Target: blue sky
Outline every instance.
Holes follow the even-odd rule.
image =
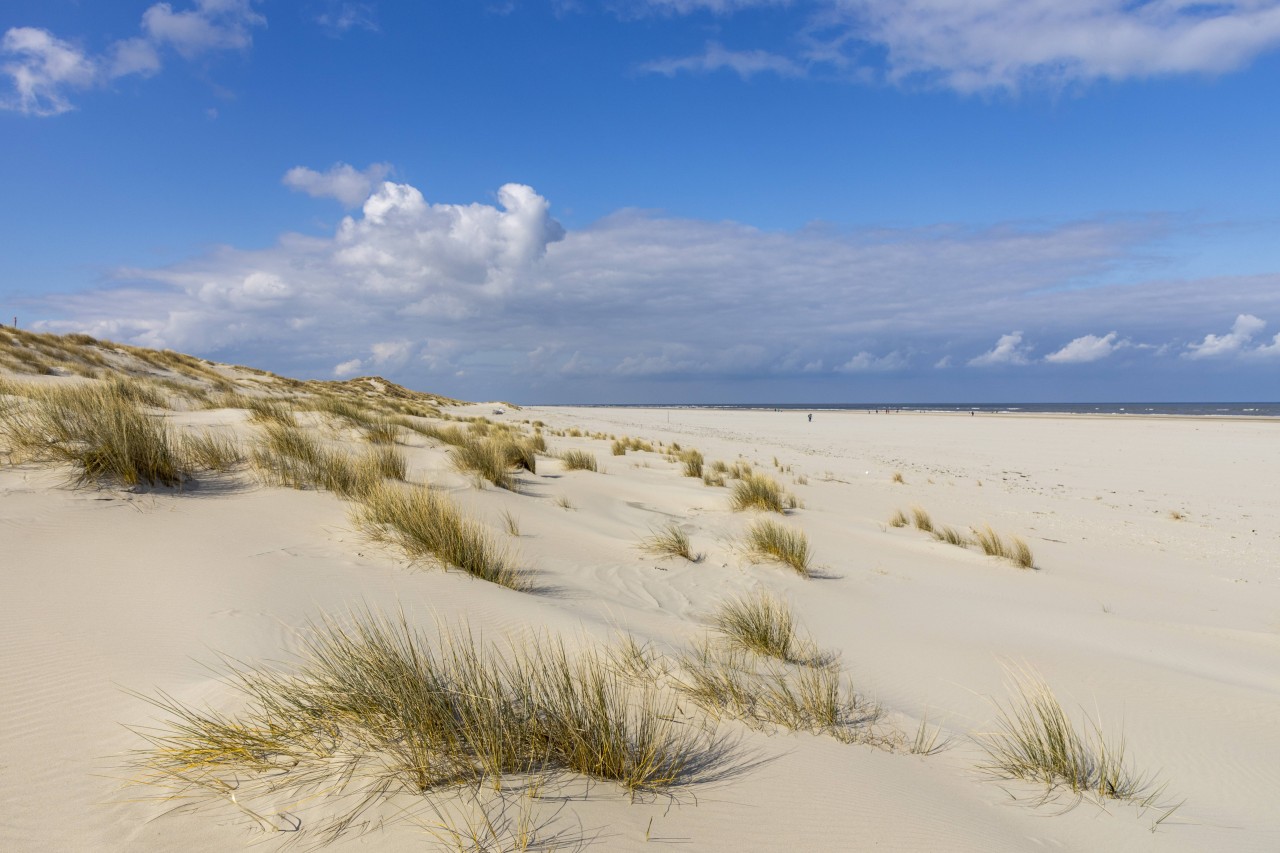
[[[378,373],[413,387],[470,398],[542,402],[1280,400],[1280,0],[1077,0],[542,0],[401,2],[176,0],[167,3],[7,0],[0,12],[0,314],[33,329],[77,331],[320,379]]]

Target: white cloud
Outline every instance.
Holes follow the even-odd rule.
[[[1272,343],[1259,346],[1249,352],[1249,355],[1264,358],[1280,357],[1280,332],[1273,337]]]
[[[361,359],[353,359],[339,363],[333,368],[333,375],[339,379],[344,379],[350,377],[355,376],[361,372],[363,368],[363,363]]]
[[[1189,344],[1182,356],[1192,359],[1198,359],[1237,354],[1265,327],[1266,323],[1258,317],[1248,314],[1239,314],[1233,324],[1230,332],[1223,335],[1207,334],[1201,342]]]
[[[140,35],[114,41],[97,57],[41,28],[19,27],[8,29],[0,43],[0,72],[11,79],[12,94],[0,94],[0,107],[35,116],[54,116],[74,109],[67,94],[73,90],[83,90],[127,75],[153,76],[163,68],[162,50],[170,48],[189,61],[214,50],[243,50],[251,46],[251,28],[265,25],[265,18],[253,10],[251,0],[196,0],[193,8],[177,11],[167,2],[153,4],[143,12]]]
[[[727,49],[719,43],[713,41],[707,43],[702,53],[685,57],[660,59],[641,64],[640,71],[672,76],[682,72],[707,73],[729,69],[745,80],[759,73],[772,73],[785,77],[803,76],[805,70],[791,59],[761,50],[738,51]]]
[[[244,50],[252,43],[251,27],[266,25],[266,19],[254,11],[249,0],[195,0],[195,8],[175,12],[168,2],[156,3],[143,12],[141,28],[149,40],[157,45],[170,45],[184,58],[191,59],[214,50]]]
[[[933,366],[937,369],[945,369],[952,366],[952,356],[948,354],[936,361]]]
[[[841,365],[835,368],[836,372],[848,373],[881,372],[896,370],[904,368],[908,365],[908,359],[896,350],[878,358],[865,350],[860,352]]]
[[[58,115],[73,109],[64,91],[68,89],[85,89],[95,84],[98,72],[95,62],[77,47],[54,36],[46,30],[28,27],[18,27],[7,30],[0,42],[0,54],[9,60],[0,65],[0,72],[12,80],[13,94],[0,97],[0,107],[31,115],[44,116]]]
[[[1019,330],[1008,334],[1002,335],[993,349],[968,361],[969,366],[1025,365],[1029,363],[1028,355],[1030,351],[1030,347],[1021,346],[1022,334]]]
[[[328,235],[285,234],[267,248],[249,251],[225,247],[164,268],[120,270],[108,288],[46,298],[42,312],[62,319],[42,327],[188,351],[310,376],[365,371],[463,396],[579,399],[628,397],[628,388],[689,380],[702,388],[763,377],[811,383],[849,371],[880,369],[908,381],[956,352],[981,353],[975,364],[1030,364],[1030,349],[1016,329],[1033,329],[1040,339],[1071,340],[1080,328],[1116,328],[1099,342],[1117,348],[1127,337],[1159,342],[1203,337],[1202,318],[1223,311],[1260,316],[1280,315],[1280,275],[1213,279],[1146,280],[1115,274],[1171,234],[1160,222],[1112,220],[967,228],[948,226],[902,229],[767,231],[736,223],[674,219],[625,210],[566,234],[550,213],[550,203],[528,186],[506,185],[491,204],[439,204],[408,184],[384,182]]]
[[[1119,334],[1113,331],[1102,337],[1091,335],[1085,335],[1074,339],[1059,350],[1045,356],[1045,361],[1053,363],[1066,364],[1085,363],[1097,361],[1107,357],[1117,350],[1132,345],[1128,340],[1117,340]]]
[[[301,166],[292,168],[284,175],[282,182],[285,186],[315,197],[333,197],[349,208],[358,207],[367,199],[391,170],[389,164],[375,162],[362,171],[344,163],[337,163],[323,173]]]
[[[1210,4],[1188,0],[1074,0],[815,0],[797,34],[805,44],[800,64],[824,63],[851,73],[852,79],[867,79],[871,70],[892,82],[921,82],[971,92],[1142,78],[1173,74],[1229,72],[1280,46],[1280,0],[1219,0]],[[621,8],[630,15],[637,7],[664,14],[708,12],[724,15],[756,7],[782,5],[764,0],[635,0]]]

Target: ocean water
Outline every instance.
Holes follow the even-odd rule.
[[[1121,402],[1117,403],[977,403],[954,404],[908,403],[804,404],[722,404],[688,405],[632,404],[644,408],[817,411],[859,411],[946,412],[1019,413],[1164,416],[1193,416],[1267,418],[1280,418],[1280,402],[1204,402],[1192,403]]]

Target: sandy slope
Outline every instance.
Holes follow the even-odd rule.
[[[615,409],[527,409],[501,415],[697,447],[709,461],[744,459],[777,475],[805,504],[788,519],[809,533],[821,571],[814,580],[747,559],[736,542],[749,518],[728,511],[727,490],[707,487],[658,454],[609,455],[608,441],[550,437],[551,449],[588,448],[601,459],[603,473],[563,472],[557,460],[543,459],[520,493],[476,489],[450,468],[446,451],[418,435],[408,439],[411,477],[438,485],[497,531],[503,509],[519,518],[521,562],[535,571],[543,592],[524,595],[449,572],[411,570],[395,552],[367,543],[350,528],[344,502],[330,494],[261,487],[247,474],[204,480],[187,492],[67,489],[64,473],[28,467],[0,468],[0,801],[0,848],[16,850],[228,850],[262,838],[232,807],[169,814],[117,785],[120,754],[141,744],[122,724],[145,725],[155,713],[128,689],[225,706],[228,692],[207,668],[221,652],[248,661],[286,659],[307,619],[356,607],[401,608],[416,622],[463,619],[487,637],[547,630],[581,643],[608,640],[621,628],[666,649],[696,638],[718,600],[760,586],[784,595],[821,646],[839,651],[859,690],[880,700],[903,731],[927,715],[953,740],[949,750],[927,758],[808,735],[766,735],[726,722],[739,772],[666,798],[630,803],[608,784],[571,781],[546,791],[532,808],[565,849],[638,850],[655,844],[697,850],[1048,850],[1273,851],[1280,845],[1280,496],[1280,424],[1267,422],[990,416],[819,414],[811,425],[801,413]],[[1041,672],[1073,713],[1084,708],[1114,734],[1122,729],[1135,764],[1167,781],[1166,803],[1186,803],[1152,832],[1160,811],[1061,799],[1036,808],[1037,788],[982,780],[973,768],[982,755],[968,737],[992,725],[991,697],[1004,697],[1002,662],[1027,663]],[[885,524],[893,510],[915,504],[958,529],[985,522],[1029,541],[1040,569],[1034,573]],[[633,546],[655,523],[678,519],[707,557],[700,565],[646,557]],[[387,809],[388,825],[331,849],[422,850],[432,836]],[[245,429],[229,412],[176,414]],[[421,823],[434,820],[413,802],[402,802]]]

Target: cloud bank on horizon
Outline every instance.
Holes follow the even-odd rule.
[[[494,204],[432,204],[411,184],[371,180],[388,167],[336,165],[323,173],[297,166],[283,180],[292,189],[349,203],[357,185],[370,187],[358,213],[346,216],[330,236],[283,235],[270,249],[244,250],[228,247],[164,268],[118,270],[115,281],[98,290],[47,297],[46,305],[66,318],[40,324],[49,330],[73,330],[147,346],[213,353],[242,352],[266,345],[308,373],[341,378],[371,371],[508,390],[511,377],[534,392],[560,398],[584,382],[613,389],[620,400],[633,381],[914,374],[942,370],[1049,370],[1116,359],[1280,364],[1280,334],[1266,340],[1264,316],[1280,321],[1280,276],[1105,284],[1105,275],[1171,227],[1156,221],[1102,220],[1030,227],[843,230],[818,226],[793,232],[768,232],[738,223],[683,220],[623,210],[583,229],[567,232],[550,214],[550,202],[525,184],[504,184]]]

